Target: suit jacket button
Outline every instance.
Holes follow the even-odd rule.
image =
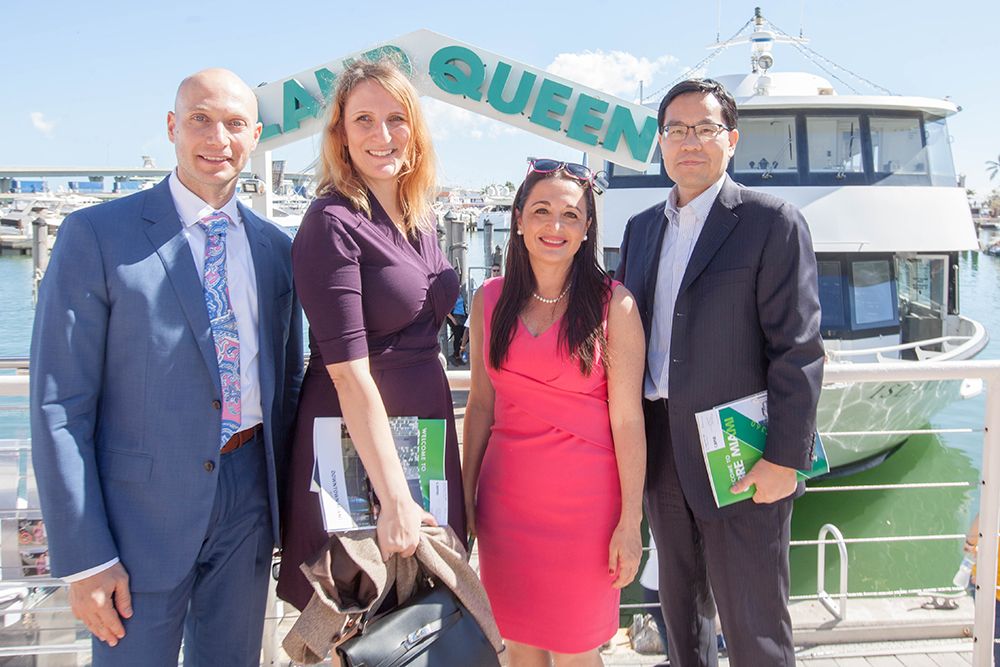
[[[212,404],[213,408],[218,410],[221,409],[222,405],[220,401],[218,400],[213,400]]]
[[[215,463],[211,460],[207,460],[204,464],[204,468],[207,472],[211,472],[213,471],[215,467]]]

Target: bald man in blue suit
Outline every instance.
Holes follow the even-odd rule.
[[[278,536],[278,491],[302,373],[301,316],[292,283],[289,237],[235,198],[237,180],[261,133],[254,93],[230,71],[214,69],[193,74],[182,82],[166,125],[177,154],[177,169],[153,189],[71,214],[63,224],[39,293],[31,350],[31,413],[33,461],[48,534],[52,572],[70,582],[69,598],[73,611],[93,633],[94,665],[176,665],[183,636],[186,665],[258,665],[272,552]]]

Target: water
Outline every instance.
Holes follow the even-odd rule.
[[[911,437],[897,452],[871,471],[820,483],[814,486],[836,486],[930,482],[970,482],[968,488],[808,493],[796,503],[792,525],[792,540],[816,540],[821,526],[829,522],[840,528],[846,538],[946,534],[964,534],[979,505],[977,482],[981,465],[982,433],[925,435]],[[952,579],[962,560],[962,540],[934,542],[907,542],[851,545],[848,549],[849,572],[848,591],[853,592],[904,590],[952,586]],[[984,325],[993,337],[977,359],[1000,359],[1000,259],[974,252],[960,255],[961,312]],[[985,393],[972,399],[955,402],[931,419],[930,428],[972,427],[981,431],[984,417]],[[813,546],[793,547],[790,555],[793,573],[792,594],[815,594],[817,548]],[[826,590],[837,591],[839,584],[839,557],[835,547],[827,547]]]
[[[793,516],[793,540],[815,539],[822,524],[833,523],[848,537],[964,533],[978,506],[977,483],[981,459],[982,437],[981,433],[913,437],[884,463],[870,471],[818,485],[878,484],[929,481],[961,481],[974,483],[970,488],[896,491],[856,491],[833,494],[811,492],[798,501]],[[851,592],[880,591],[949,586],[963,556],[960,540],[945,542],[929,542],[853,545],[849,547],[850,574],[848,588]],[[0,356],[27,357],[33,311],[31,300],[31,258],[1,257],[0,268]],[[962,313],[984,324],[994,337],[978,359],[1000,359],[1000,258],[967,252],[960,258]],[[952,404],[932,420],[931,427],[948,428],[982,425],[985,401],[983,396]],[[793,594],[808,594],[816,592],[816,547],[805,546],[792,548]],[[28,438],[26,398],[0,399],[0,438]],[[479,233],[471,238],[468,259],[471,278],[477,286],[482,283],[486,265],[483,242]],[[827,548],[827,590],[836,590],[839,564],[835,548]],[[493,245],[505,245],[509,232],[494,233]]]
[[[31,257],[15,256],[0,257],[0,357],[28,357],[33,309],[31,286],[32,268]],[[25,438],[29,437],[27,405],[27,399],[22,397],[0,398],[0,439],[13,438]]]

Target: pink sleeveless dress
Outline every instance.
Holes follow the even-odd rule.
[[[615,576],[608,571],[609,541],[620,517],[621,493],[609,416],[606,375],[599,360],[587,377],[559,344],[560,320],[535,338],[519,320],[504,366],[496,370],[485,364],[495,391],[494,423],[483,462],[478,485],[476,514],[481,575],[502,635],[507,639],[561,653],[577,653],[596,648],[612,637],[618,628],[619,591],[611,586]],[[489,331],[504,279],[498,278],[484,282],[484,355],[489,360]]]

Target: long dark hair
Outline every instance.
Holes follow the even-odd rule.
[[[567,175],[561,170],[545,173],[530,172],[515,194],[512,215],[512,233],[508,242],[505,276],[500,297],[493,315],[490,333],[490,366],[498,369],[506,359],[520,314],[537,288],[536,282],[523,236],[516,234],[516,223],[533,188],[540,181],[551,178],[561,178],[580,185],[584,190],[587,209],[586,215],[590,223],[585,240],[573,258],[568,280],[568,305],[559,334],[559,343],[570,355],[578,360],[582,374],[590,375],[599,352],[606,349],[606,338],[603,326],[604,307],[610,292],[610,284],[598,261],[598,232],[595,199],[592,185]]]

